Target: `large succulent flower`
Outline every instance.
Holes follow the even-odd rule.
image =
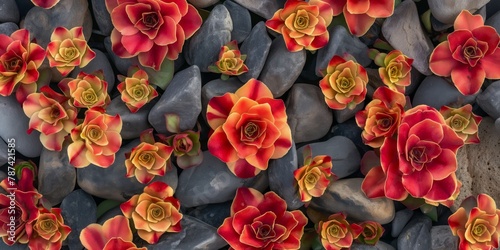
[[[40,93],[33,93],[29,95],[23,103],[23,108],[24,112],[30,119],[28,133],[30,133],[34,130],[41,131],[40,140],[46,149],[56,151],[60,151],[65,138],[76,125],[77,119],[77,109],[70,104],[67,97],[55,92],[49,86],[45,86],[40,89]]]
[[[66,95],[71,97],[73,106],[80,108],[88,108],[99,107],[104,108],[110,103],[110,98],[107,92],[108,83],[104,79],[102,70],[99,70],[90,74],[84,72],[80,72],[75,79],[71,78],[65,78],[59,82],[58,86]]]
[[[364,110],[356,113],[355,119],[358,126],[364,130],[361,135],[364,143],[374,148],[378,148],[383,144],[385,137],[392,137],[398,129],[401,119],[404,113],[404,107],[406,103],[406,99],[404,95],[399,92],[394,91],[386,87],[380,87],[374,92],[372,101],[367,104]]]
[[[347,222],[345,214],[341,213],[335,213],[337,214],[330,215],[326,221],[320,221],[317,229],[321,242],[323,246],[326,250],[339,250],[343,249],[348,248],[352,245],[354,239],[356,239],[362,232],[363,228],[356,224]]]
[[[275,193],[271,191],[263,194],[256,190],[251,188],[239,188],[231,206],[231,216],[225,219],[222,225],[218,228],[218,232],[221,237],[229,243],[231,249],[239,250],[264,249],[298,249],[300,246],[300,240],[303,234],[304,228],[307,223],[307,218],[300,210],[287,211],[287,207],[286,202]]]
[[[304,166],[301,167],[294,171],[294,177],[298,184],[300,197],[302,202],[308,202],[314,197],[319,197],[324,194],[325,191],[330,182],[332,175],[331,170],[332,166],[331,157],[326,155],[318,155],[313,158],[310,146],[307,146],[304,150]]]
[[[39,249],[56,250],[61,249],[62,243],[67,237],[71,231],[70,227],[64,224],[63,216],[62,218],[61,213],[61,208],[52,208],[50,211],[42,207],[40,209],[40,213],[37,219],[31,223],[26,225],[26,230],[29,237],[29,245],[28,245],[30,249]]]
[[[49,9],[55,6],[60,0],[31,0],[31,1],[34,5],[42,8]]]
[[[79,27],[75,27],[70,30],[64,27],[59,27],[55,28],[51,36],[51,41],[47,46],[47,58],[48,58],[50,67],[55,67],[60,72],[62,76],[67,76],[77,65],[81,68],[86,66],[96,55],[94,51],[90,49],[85,39],[83,32],[83,29],[80,25]]]
[[[405,92],[405,88],[411,84],[411,66],[413,62],[413,59],[406,57],[402,52],[397,50],[393,50],[387,54],[381,52],[379,55],[375,60],[379,59],[381,64],[379,70],[379,74],[384,84],[388,86],[391,89],[403,93]]]
[[[127,218],[131,218],[139,236],[150,244],[155,244],[165,232],[181,232],[181,227],[180,222],[183,216],[179,211],[180,205],[179,201],[173,197],[174,192],[172,188],[163,182],[153,182],[144,188],[143,194],[135,195],[129,200],[121,205],[120,207],[123,213]]]
[[[209,101],[207,111],[207,119],[211,128],[215,130],[208,140],[208,150],[215,156],[227,164],[230,170],[237,176],[241,178],[253,177],[262,170],[267,170],[269,159],[275,159],[283,157],[292,146],[291,131],[287,121],[287,117],[283,101],[274,99],[272,93],[264,83],[254,79],[251,79],[234,93],[228,93],[213,98]]]
[[[209,70],[215,73],[222,73],[221,79],[226,80],[231,76],[235,76],[240,75],[248,71],[248,67],[244,63],[245,58],[246,60],[246,55],[242,55],[238,47],[237,41],[233,40],[227,44],[222,47],[219,54],[219,60],[215,64],[208,67]]]
[[[368,82],[368,76],[366,70],[359,64],[351,60],[347,61],[341,57],[336,55],[330,61],[325,72],[322,72],[324,76],[319,85],[325,97],[325,101],[328,106],[333,109],[340,110],[347,108],[352,109],[358,104],[364,101],[367,92],[366,85]]]
[[[36,82],[39,77],[38,69],[45,58],[45,50],[37,44],[30,41],[30,35],[28,30],[24,29],[20,29],[12,33],[10,37],[0,33],[0,95],[5,96],[10,96],[15,89],[21,83],[16,92],[16,97],[19,102],[22,103],[28,94],[36,92]]]
[[[464,106],[459,108],[453,108],[446,106],[441,106],[440,112],[443,116],[445,120],[447,125],[451,127],[457,134],[460,137],[464,140],[465,144],[476,144],[480,142],[478,135],[478,127],[482,119],[482,117],[474,114],[472,111],[472,105],[468,104]]]
[[[122,82],[116,86],[121,95],[121,99],[126,105],[132,113],[136,112],[142,107],[153,99],[158,96],[158,93],[153,86],[150,85],[147,72],[136,67],[130,67],[128,74],[131,77],[120,77]]]
[[[118,215],[104,222],[102,226],[95,223],[89,225],[81,231],[79,238],[84,247],[89,250],[115,250],[119,249],[134,250],[147,250],[147,247],[139,248],[132,242],[133,236],[128,219],[122,215]]]
[[[457,17],[454,23],[454,27],[455,31],[448,35],[448,39],[437,46],[432,53],[430,57],[429,67],[434,74],[446,77],[451,76],[452,81],[462,95],[471,95],[477,93],[480,89],[485,79],[500,79],[500,72],[497,67],[500,63],[500,51],[498,47],[500,43],[500,37],[494,27],[484,25],[484,21],[481,15],[473,15],[467,10],[463,10]]]
[[[332,6],[334,16],[343,14],[348,27],[351,33],[352,34],[359,37],[364,35],[374,23],[377,18],[386,18],[392,15],[394,11],[395,4],[395,0],[324,0]]]
[[[70,163],[77,168],[85,167],[92,163],[97,166],[105,168],[109,167],[115,161],[115,154],[120,148],[122,141],[120,133],[122,126],[122,122],[119,115],[111,116],[102,112],[102,110],[94,109],[90,109],[85,112],[85,118],[83,123],[74,128],[71,132],[71,138],[73,142],[68,147],[68,155]]]
[[[329,35],[327,28],[330,24],[332,20],[332,9],[329,4],[321,0],[311,0],[307,2],[300,0],[287,0],[283,9],[279,9],[270,20],[266,21],[266,26],[271,29],[283,35],[286,46],[289,51],[295,52],[304,49],[312,51],[322,48],[329,42]]]
[[[457,166],[456,152],[465,142],[448,126],[439,112],[430,106],[420,105],[406,111],[399,127],[397,140],[393,138],[386,138],[380,149],[381,161],[381,167],[374,167],[367,174],[362,184],[362,189],[368,197],[372,198],[385,196],[390,199],[402,201],[410,195],[416,198],[421,198],[430,203],[444,202],[457,195],[458,182],[455,173]]]
[[[468,249],[489,250],[499,248],[500,226],[499,220],[500,218],[500,209],[497,209],[495,200],[487,194],[478,194],[477,200],[472,197],[470,197],[463,202],[461,207],[453,214],[448,218],[448,222],[454,236],[458,235],[460,240],[459,249]]]
[[[172,60],[177,59],[186,39],[190,38],[201,26],[202,20],[196,9],[185,0],[106,0],[106,7],[111,16],[114,27],[111,34],[112,49],[118,56],[126,58],[137,56],[141,65],[153,68],[158,71],[162,63],[165,58]]]

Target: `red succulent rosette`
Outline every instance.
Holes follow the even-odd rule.
[[[114,27],[111,34],[112,49],[114,53],[121,57],[127,58],[137,56],[141,65],[153,68],[158,71],[162,63],[165,58],[172,60],[177,59],[186,39],[190,38],[201,26],[202,20],[196,9],[185,0],[106,0],[106,7],[111,16]]]
[[[330,24],[332,20],[332,9],[329,4],[321,0],[311,0],[307,2],[300,0],[287,0],[283,8],[276,11],[272,18],[266,22],[266,26],[272,30],[282,34],[287,48],[289,51],[294,52],[304,49],[312,51],[322,48],[329,42],[329,35],[327,28]]]
[[[307,224],[307,218],[300,210],[287,211],[287,206],[285,201],[273,192],[268,192],[263,194],[256,190],[251,188],[239,188],[237,191],[231,207],[231,216],[225,219],[222,225],[218,228],[218,232],[221,237],[229,243],[231,249],[239,250],[260,249],[298,249],[300,246],[300,240],[303,234],[305,225]]]
[[[454,27],[455,31],[448,35],[447,41],[442,42],[435,48],[430,57],[429,67],[434,74],[446,77],[451,76],[451,80],[461,94],[466,95],[472,95],[477,93],[480,89],[485,79],[500,79],[500,72],[497,67],[500,63],[500,51],[498,47],[500,43],[500,37],[495,28],[484,25],[484,21],[481,15],[473,15],[467,10],[463,10],[457,17],[454,23]]]
[[[363,228],[357,224],[353,223],[350,224],[346,219],[346,215],[342,213],[335,213],[337,214],[330,215],[327,220],[319,222],[317,229],[322,245],[326,250],[339,250],[343,249],[350,248],[353,242],[362,232]]]
[[[49,9],[55,6],[61,0],[31,0],[31,1],[34,5],[42,8]]]
[[[62,242],[66,239],[68,235],[71,231],[70,227],[64,224],[63,216],[62,218],[61,213],[61,208],[52,208],[50,211],[42,207],[40,209],[40,213],[37,219],[31,223],[26,225],[26,230],[29,237],[29,241],[28,245],[30,249],[35,249],[58,250],[62,248]]]
[[[269,160],[283,157],[292,146],[291,130],[287,122],[287,117],[284,102],[279,99],[274,99],[272,93],[264,83],[254,79],[251,79],[234,93],[227,93],[222,96],[213,97],[208,103],[207,118],[208,123],[214,131],[207,142],[210,153],[226,163],[231,171],[237,176],[241,178],[253,177],[261,171],[267,169]]]

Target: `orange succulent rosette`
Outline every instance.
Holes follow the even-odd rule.
[[[397,50],[394,50],[386,54],[381,53],[380,55],[384,55],[383,61],[383,65],[379,69],[379,74],[384,84],[388,86],[391,89],[399,92],[405,94],[405,88],[411,84],[411,66],[413,62],[413,59],[406,57],[402,52]]]
[[[125,161],[125,165],[127,169],[126,177],[129,178],[135,176],[140,183],[146,184],[150,182],[156,175],[163,176],[167,170],[171,168],[171,163],[170,158],[173,151],[173,148],[162,143],[158,142],[153,143],[141,142],[138,146],[134,147],[131,152],[126,154],[127,158]]]
[[[468,104],[459,108],[453,108],[446,106],[441,107],[440,112],[443,116],[445,120],[447,125],[451,127],[457,134],[457,135],[463,139],[465,144],[476,144],[480,142],[478,135],[478,127],[481,121],[482,121],[482,117],[474,114],[472,111],[472,105]]]
[[[62,243],[67,237],[71,231],[70,227],[64,224],[63,216],[62,218],[61,213],[61,208],[52,208],[50,211],[42,207],[40,209],[40,213],[37,219],[31,223],[26,225],[26,230],[29,237],[29,241],[28,245],[30,249],[39,249],[56,250],[61,249]]]
[[[127,218],[131,218],[139,236],[150,244],[155,244],[165,232],[181,232],[181,227],[180,222],[183,216],[179,211],[180,207],[179,201],[173,197],[174,191],[171,187],[164,183],[158,181],[152,183],[145,187],[143,193],[139,195],[134,195],[131,199],[126,202],[121,204],[120,207],[123,213]]]
[[[380,238],[383,234],[385,230],[384,229],[381,225],[380,223],[373,221],[366,221],[359,224],[359,225],[362,229],[361,233],[358,237],[357,240],[364,244],[371,245],[373,246],[376,245]]]
[[[61,0],[31,0],[31,1],[34,5],[42,8],[49,9],[55,6]]]
[[[300,0],[287,0],[283,8],[276,11],[271,19],[266,22],[266,26],[272,30],[283,35],[286,46],[289,51],[294,52],[304,49],[314,51],[323,47],[329,42],[329,34],[327,28],[331,24],[333,11],[329,4],[321,0],[311,0],[307,2]]]
[[[363,228],[355,223],[349,224],[351,223],[347,222],[345,214],[341,213],[335,213],[337,214],[330,215],[326,221],[320,221],[317,229],[321,242],[323,246],[326,250],[338,250],[350,248],[353,242],[362,232]]]
[[[150,85],[147,72],[138,68],[129,68],[130,77],[124,77],[122,82],[116,86],[121,95],[121,99],[126,105],[132,113],[136,112],[141,108],[148,103],[153,99],[158,96],[158,93],[153,86]]]
[[[312,158],[311,150],[308,145],[304,151],[304,166],[301,167],[294,171],[294,177],[298,184],[300,197],[302,202],[308,202],[314,197],[319,197],[323,195],[327,187],[330,183],[331,178],[336,176],[331,173],[332,166],[331,157],[326,155],[319,155]]]
[[[207,114],[208,125],[214,130],[208,141],[209,152],[226,163],[231,171],[240,178],[247,178],[255,176],[261,171],[267,169],[269,160],[283,157],[292,146],[291,130],[287,122],[284,102],[279,99],[274,99],[272,93],[264,83],[252,78],[234,93],[227,93],[222,96],[213,97],[208,103]]]
[[[65,78],[59,82],[58,87],[63,91],[65,95],[71,97],[73,106],[80,108],[92,108],[96,107],[105,108],[110,102],[110,98],[107,92],[108,84],[104,79],[102,70],[99,70],[90,74],[81,71],[77,76],[77,78]]]
[[[234,40],[223,46],[222,46],[221,50],[219,54],[219,60],[215,64],[208,67],[209,70],[215,73],[219,73],[223,74],[222,79],[225,80],[230,76],[235,76],[240,75],[248,71],[248,67],[244,63],[245,58],[246,60],[246,55],[242,55],[238,47],[237,41]]]

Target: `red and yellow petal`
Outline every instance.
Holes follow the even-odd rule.
[[[429,63],[429,67],[433,73],[437,75],[446,77],[451,75],[452,70],[457,66],[458,62],[452,57],[452,53],[450,49],[450,45],[448,41],[444,41],[437,46],[436,47],[431,54]]]
[[[347,11],[344,11],[344,14],[346,22],[351,33],[352,34],[359,37],[365,34],[373,24],[374,23],[376,18],[370,16],[366,14],[352,14]]]
[[[378,166],[380,167],[375,167],[370,170],[365,177],[362,183],[361,188],[362,190],[368,198],[374,198],[385,197],[384,185],[386,181],[387,176],[386,175],[383,171],[382,167]]]
[[[471,30],[475,29],[484,25],[484,21],[481,15],[478,14],[476,15],[471,14],[468,10],[462,10],[460,14],[457,17],[454,22],[454,29],[457,30]]]
[[[263,98],[273,98],[272,92],[270,90],[264,83],[260,81],[253,78],[249,80],[241,87],[235,92],[236,96],[240,97],[246,97],[253,100],[257,100]]]
[[[238,154],[234,148],[229,141],[221,126],[213,132],[208,141],[208,148],[211,153],[222,161],[227,163],[228,162],[234,162],[239,159]]]
[[[452,173],[447,177],[441,180],[437,180],[433,181],[432,187],[427,194],[424,195],[423,198],[430,201],[434,201],[436,202],[446,200],[453,196],[455,192],[458,182],[454,173]]]
[[[423,197],[432,189],[433,183],[432,174],[428,170],[424,169],[421,171],[416,171],[412,173],[407,175],[403,175],[401,180],[404,187],[408,192],[411,195],[416,198]]]
[[[452,69],[451,73],[451,77],[454,84],[457,88],[460,93],[464,95],[472,95],[478,93],[484,81],[486,74],[484,70],[480,67],[471,67],[462,64]]]

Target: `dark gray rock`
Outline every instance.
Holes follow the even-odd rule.
[[[15,0],[2,0],[0,3],[0,23],[11,22],[15,23],[19,23],[20,17],[20,15],[18,7]]]
[[[461,0],[429,0],[428,2],[432,15],[439,21],[446,24],[452,24],[456,18],[462,10],[469,10],[472,14],[478,10],[489,2],[491,0],[479,0],[475,1]]]
[[[497,119],[496,119],[495,123],[495,127],[498,132],[500,132],[500,118],[499,118]]]
[[[498,33],[500,30],[500,12],[497,12],[497,13],[490,17],[485,21],[485,25],[488,25],[494,27],[497,31]]]
[[[60,152],[43,149],[40,158],[40,162],[38,168],[38,190],[49,202],[53,206],[59,204],[67,195],[73,191],[76,183],[76,168],[69,163],[67,149],[67,145],[63,145],[63,150],[59,151]]]
[[[312,150],[312,155],[327,155],[331,157],[333,165],[332,172],[340,179],[346,177],[355,172],[359,169],[361,157],[356,147],[353,142],[349,139],[343,136],[335,136],[326,141],[314,143],[309,144]],[[298,157],[298,162],[301,163],[303,162],[302,154],[304,147],[299,148],[297,153]]]
[[[385,20],[382,26],[382,33],[387,40],[394,48],[403,52],[407,56],[414,59],[412,66],[425,75],[431,75],[432,73],[429,68],[429,57],[434,48],[434,46],[429,38],[425,33],[421,25],[415,2],[413,1],[404,1],[396,7],[393,15]]]
[[[16,243],[11,246],[5,244],[3,240],[0,240],[0,249],[17,250],[27,250],[29,249],[27,244],[22,244]]]
[[[288,89],[290,89],[299,76],[306,62],[306,52],[303,50],[296,52],[291,52],[287,49],[284,41],[282,37],[278,37],[272,42],[269,54],[268,55],[267,60],[260,74],[259,79],[267,85],[275,98],[282,96]]]
[[[356,124],[355,119],[351,119],[347,121],[339,124],[334,125],[331,130],[331,136],[342,136],[346,137],[352,141],[357,148],[360,154],[361,155],[362,155],[367,151],[372,150],[372,148],[371,148],[365,144],[364,143],[361,137],[362,129]]]
[[[267,188],[268,180],[267,173],[264,171],[255,177],[246,179],[242,179],[235,176],[229,169],[226,164],[214,156],[207,150],[203,154],[204,160],[199,166],[183,170],[179,177],[179,186],[176,192],[176,196],[184,207],[193,207],[203,205],[228,201],[233,199],[237,189],[243,186],[252,187],[262,191]]]
[[[141,142],[138,140],[134,140],[121,148],[116,154],[115,162],[107,168],[103,168],[93,165],[92,164],[84,168],[77,169],[77,182],[80,187],[88,193],[104,199],[110,199],[120,201],[125,201],[136,194],[142,193],[144,188],[146,185],[139,183],[135,177],[127,178],[126,175],[126,168],[124,165],[125,159],[125,153],[129,152]],[[177,171],[174,167],[163,176],[155,176],[151,182],[160,181],[167,183],[175,192],[178,182]]]
[[[495,120],[499,118],[500,118],[500,81],[496,81],[486,88],[483,92],[478,95],[477,96],[476,101],[479,106],[490,116]]]
[[[80,241],[79,236],[82,230],[89,225],[96,222],[96,217],[97,207],[95,202],[91,196],[83,190],[79,189],[70,193],[62,202],[60,207],[62,216],[64,220],[65,224],[71,227],[71,232],[66,240],[68,244],[70,250],[80,250],[84,248]]]
[[[206,121],[206,117],[207,107],[210,99],[216,96],[221,96],[228,92],[233,93],[244,84],[235,77],[231,77],[227,80],[216,79],[207,83],[202,87],[201,92],[202,114]]]
[[[0,140],[0,166],[2,166],[8,162],[8,147],[6,142],[2,140]]]
[[[92,6],[92,10],[98,27],[102,35],[106,36],[110,35],[113,28],[113,26],[109,12],[107,10],[105,5],[105,1],[95,0],[91,0]]]
[[[146,246],[150,250],[179,249],[201,250],[204,249],[219,249],[227,245],[226,241],[219,236],[217,232],[217,228],[211,226],[195,218],[188,215],[183,215],[181,222],[182,231],[178,233],[165,233],[156,244]]]
[[[0,96],[0,117],[3,117],[0,120],[0,136],[6,143],[11,139],[15,139],[15,148],[16,152],[20,153],[27,157],[39,157],[43,146],[42,145],[39,138],[40,132],[34,130],[31,134],[27,134],[29,123],[29,119],[25,114],[22,108],[22,105],[17,102],[15,95],[13,95],[6,97]]]
[[[299,164],[297,160],[297,153],[296,148],[294,143],[292,147],[286,155],[281,158],[270,161],[268,171],[269,184],[270,190],[275,192],[282,198],[286,201],[288,210],[295,210],[299,208],[304,205],[300,198],[298,189],[297,182],[294,177],[294,172],[298,167],[302,166],[302,163]]]
[[[331,58],[336,55],[343,56],[347,53],[351,55],[356,58],[357,62],[364,66],[368,66],[372,60],[368,56],[368,47],[363,43],[356,37],[350,34],[345,27],[338,25],[332,25],[328,28],[330,36],[328,44],[324,47],[318,50],[318,53],[316,61],[316,68],[315,72],[317,76],[321,76],[320,70],[321,71],[326,69]]]
[[[248,72],[240,75],[238,77],[242,82],[246,82],[252,78],[257,79],[261,73],[267,59],[271,45],[272,41],[268,36],[266,27],[264,22],[258,22],[253,28],[251,32],[243,43],[240,49],[241,53],[247,55],[245,62],[249,70]]]
[[[16,23],[10,22],[0,23],[0,34],[3,34],[9,36],[15,31],[19,29],[18,25]]]
[[[117,69],[119,73],[123,75],[127,75],[127,72],[130,66],[136,64],[132,58],[122,58],[116,55],[112,50],[110,37],[106,37],[104,40],[104,45],[108,54],[110,57],[111,61]]]
[[[198,8],[205,8],[213,5],[217,3],[220,0],[188,0],[189,3]]]
[[[229,42],[231,39],[231,33],[233,29],[233,25],[229,11],[227,9],[224,5],[219,4],[214,7],[209,16],[198,31],[191,37],[185,54],[187,63],[191,65],[197,65],[201,72],[209,72],[208,67],[213,64],[218,60],[218,55],[222,46]]]
[[[394,250],[396,249],[392,246],[384,242],[380,241],[378,243],[373,246],[359,243],[355,242],[352,244],[350,249],[353,250]]]
[[[200,71],[197,66],[192,66],[175,74],[172,80],[161,97],[151,110],[148,117],[149,123],[154,127],[156,131],[163,134],[167,134],[166,125],[165,114],[176,114],[180,116],[180,127],[181,131],[192,129],[196,124],[197,119],[201,111],[201,80]]]
[[[227,217],[230,217],[230,208],[233,201],[227,201],[227,202],[212,204],[205,205],[196,207],[196,208],[188,212],[187,215],[192,216],[216,228],[220,226]]]
[[[97,219],[97,223],[101,225],[102,225],[108,220],[118,215],[123,215],[122,211],[121,210],[119,205],[117,206],[112,208],[107,211]]]
[[[449,225],[442,225],[438,226],[434,226],[432,227],[430,232],[431,236],[431,249],[434,250],[439,250],[458,249],[458,237],[453,235]]]
[[[406,225],[413,215],[413,210],[406,209],[402,209],[404,210],[397,211],[395,215],[394,219],[392,222],[391,236],[394,237],[398,237],[405,225]]]
[[[247,37],[252,29],[251,17],[249,11],[245,8],[238,4],[229,0],[224,2],[224,6],[226,7],[230,14],[232,21],[233,25],[233,29],[231,33],[231,40],[235,40],[239,43],[243,42]]]
[[[296,143],[305,142],[319,139],[328,133],[333,121],[333,116],[331,111],[324,101],[324,96],[318,86],[307,84],[302,84],[294,84],[289,93],[286,102],[286,111],[288,118],[288,123],[291,129],[293,138]]]
[[[98,70],[102,70],[104,74],[104,79],[108,84],[107,90],[109,94],[112,91],[115,84],[115,75],[112,67],[106,55],[101,51],[97,49],[93,48],[92,49],[96,54],[95,58],[91,61],[83,68],[77,67],[69,74],[69,78],[70,77],[76,78],[80,72],[84,72],[89,74],[94,72]]]
[[[351,178],[349,179],[338,180],[331,183],[324,194],[318,198],[313,198],[310,204],[311,207],[330,214],[341,212],[347,213],[348,218],[357,221],[374,221],[383,224],[391,222],[395,215],[395,210],[393,201],[386,198],[368,199],[361,189],[363,178]]]
[[[154,106],[160,97],[157,97],[147,104],[139,109],[136,113],[132,113],[126,105],[121,99],[121,95],[119,95],[113,99],[106,109],[106,113],[113,115],[119,114],[122,121],[122,129],[120,132],[122,139],[132,139],[139,138],[140,134],[145,130],[152,127],[148,122],[148,115],[153,106]]]
[[[348,108],[346,108],[342,110],[333,110],[333,114],[337,123],[342,123],[354,117],[357,112],[363,110],[365,105],[364,101],[359,104],[355,106],[352,110]]]
[[[240,4],[252,12],[266,19],[271,19],[273,15],[278,9],[283,8],[283,3],[282,5],[281,1],[275,0],[233,0],[237,3]]]
[[[403,229],[399,236],[397,240],[398,249],[426,250],[431,249],[431,236],[430,232],[432,224],[431,219],[424,215],[420,214],[411,219],[411,220]]]
[[[475,100],[477,95],[471,95],[465,96],[460,93],[456,88],[448,79],[436,76],[427,76],[422,82],[416,91],[414,97],[412,101],[412,105],[415,106],[422,104],[426,104],[439,110],[443,105],[455,105],[462,106],[466,104],[471,103]]]

